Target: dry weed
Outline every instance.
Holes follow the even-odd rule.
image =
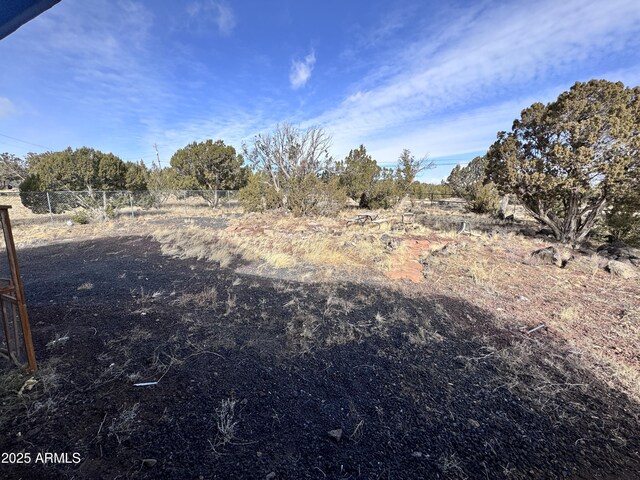
[[[214,452],[216,448],[223,447],[231,442],[236,438],[238,423],[235,410],[237,400],[230,398],[221,400],[220,406],[215,409],[215,419],[217,431],[215,441],[213,445]]]
[[[204,308],[209,308],[213,309],[216,307],[218,294],[215,287],[210,287],[196,293],[184,293],[175,299],[174,303],[182,307],[192,305],[201,309]]]
[[[108,436],[115,436],[119,445],[137,429],[136,420],[140,403],[138,402],[129,407],[124,407],[117,416],[113,418],[111,424],[108,429]]]

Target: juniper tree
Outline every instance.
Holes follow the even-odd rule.
[[[490,177],[504,193],[513,193],[533,217],[550,228],[557,240],[564,242],[580,242],[586,238],[613,198],[628,187],[631,175],[637,175],[640,158],[640,87],[628,88],[620,82],[615,83],[604,80],[592,80],[586,83],[577,82],[570,90],[561,94],[558,99],[547,104],[536,103],[522,111],[520,118],[514,121],[511,132],[499,132],[497,141],[489,149],[487,171]]]

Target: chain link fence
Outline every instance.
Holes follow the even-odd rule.
[[[11,220],[15,224],[57,223],[71,221],[82,223],[92,220],[111,218],[154,216],[165,213],[180,216],[192,216],[211,209],[229,209],[239,205],[237,191],[221,190],[177,190],[173,191],[58,191],[34,192],[0,191],[0,204],[11,206]]]
[[[11,205],[10,215],[13,225],[59,225],[67,222],[82,223],[110,218],[132,218],[151,217],[158,218],[164,215],[179,218],[188,218],[206,216],[214,209],[231,209],[239,206],[238,190],[183,190],[161,191],[68,191],[22,192],[14,190],[0,191],[0,205]],[[403,208],[424,208],[437,207],[456,210],[464,208],[465,201],[449,193],[437,192],[429,192],[423,199],[406,199],[403,203]]]

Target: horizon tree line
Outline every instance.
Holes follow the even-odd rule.
[[[604,219],[613,237],[640,240],[640,87],[626,87],[620,82],[592,80],[584,83],[577,82],[554,101],[544,104],[538,102],[523,110],[509,131],[498,132],[497,139],[483,156],[477,157],[464,167],[456,166],[442,185],[428,185],[415,180],[419,173],[435,165],[425,157],[416,159],[407,148],[400,153],[396,168],[382,167],[368,154],[364,145],[351,150],[343,160],[335,161],[329,153],[332,138],[321,126],[302,129],[287,123],[280,124],[270,133],[258,135],[239,152],[222,140],[190,143],[172,154],[169,167],[162,168],[154,163],[150,169],[142,162],[125,162],[115,155],[86,147],[28,155],[23,159],[7,153],[0,154],[0,177],[4,183],[20,181],[21,193],[55,190],[94,192],[100,190],[153,191],[167,189],[197,190],[212,207],[219,203],[218,190],[240,189],[240,200],[247,211],[258,211],[279,208],[297,215],[332,214],[344,207],[348,197],[361,208],[393,208],[405,198],[423,198],[431,192],[449,190],[468,200],[470,209],[477,212],[503,215],[509,198],[517,200],[532,218],[550,229],[557,240],[566,243],[579,243],[585,240],[596,225]]]

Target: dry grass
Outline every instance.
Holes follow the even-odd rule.
[[[472,263],[468,268],[469,274],[475,284],[482,285],[486,285],[490,284],[495,275],[495,267],[490,267],[487,261],[483,260],[477,260]]]
[[[426,293],[459,298],[493,314],[498,325],[509,330],[524,331],[542,323],[546,324],[549,333],[573,350],[582,352],[579,362],[592,370],[600,380],[640,400],[640,359],[637,354],[640,349],[640,321],[637,316],[640,299],[640,282],[633,279],[623,279],[609,274],[601,268],[601,259],[594,255],[583,255],[558,246],[563,258],[575,257],[564,269],[551,265],[535,265],[529,261],[531,252],[549,245],[546,241],[513,235],[481,235],[464,238],[452,256],[431,256],[429,279],[422,287]],[[524,351],[512,351],[506,360],[513,362]],[[540,332],[532,335],[545,335]]]
[[[180,257],[214,261],[227,268],[248,262],[271,276],[279,269],[301,269],[296,275],[301,281],[334,280],[338,278],[372,278],[383,280],[382,274],[409,260],[418,260],[418,256],[404,243],[391,253],[380,239],[382,235],[403,239],[425,239],[437,246],[452,242],[458,245],[457,251],[448,257],[427,251],[429,270],[427,281],[414,287],[423,294],[459,298],[492,314],[501,328],[522,331],[545,322],[549,333],[583,354],[581,361],[592,366],[599,378],[640,400],[640,357],[638,307],[640,303],[640,280],[615,277],[603,271],[601,258],[561,249],[561,255],[566,258],[573,254],[577,257],[563,269],[548,265],[534,265],[528,260],[532,251],[549,245],[548,241],[509,234],[458,237],[455,232],[431,229],[417,225],[406,232],[396,232],[387,225],[346,226],[346,222],[355,212],[343,212],[335,218],[302,219],[280,214],[246,214],[234,219],[226,217],[231,210],[203,208],[199,199],[187,199],[164,207],[148,217],[120,218],[116,221],[85,225],[48,224],[17,203],[11,212],[18,245],[84,238],[151,233],[161,244],[164,253]],[[308,345],[327,318],[335,322],[328,329],[327,342],[358,341],[374,331],[381,335],[386,324],[396,322],[397,318],[379,316],[366,323],[353,323],[343,319],[349,308],[333,298],[326,306],[327,314],[300,311],[289,329],[289,335],[299,346]],[[229,313],[235,306],[234,294],[204,291],[183,295],[175,300],[204,308],[224,302]],[[416,324],[407,340],[417,344],[437,340],[429,326]],[[216,218],[224,216],[231,227],[223,230],[200,227],[188,218]],[[186,220],[181,228],[159,228],[147,219]],[[450,210],[431,207],[423,209],[437,219],[451,214]],[[144,310],[153,299],[150,291],[138,298]],[[394,213],[383,212],[381,216],[390,218]],[[79,290],[90,289],[86,283],[79,286]],[[270,314],[262,309],[261,316],[268,318]]]
[[[136,420],[140,404],[138,402],[129,407],[123,407],[119,414],[113,418],[111,424],[108,429],[108,436],[115,436],[119,444],[133,433],[137,428],[137,424]]]
[[[547,241],[508,234],[458,237],[454,232],[434,231],[420,225],[409,233],[386,233],[370,226],[344,227],[347,214],[338,218],[313,220],[267,215],[245,216],[232,223],[232,228],[225,231],[195,229],[182,232],[159,231],[154,234],[163,244],[166,252],[192,258],[229,259],[223,264],[228,265],[236,258],[261,264],[263,268],[320,267],[326,274],[313,277],[330,279],[345,272],[374,275],[387,271],[416,254],[404,245],[390,253],[379,237],[384,234],[399,238],[426,238],[439,248],[443,243],[452,242],[457,246],[452,254],[440,255],[434,251],[422,253],[429,262],[429,280],[417,288],[433,294],[457,297],[494,314],[500,327],[523,330],[545,322],[551,333],[558,335],[572,347],[585,353],[581,361],[594,365],[594,370],[602,380],[640,399],[640,362],[634,353],[637,346],[637,320],[629,316],[633,310],[627,304],[640,297],[638,281],[615,278],[603,271],[598,256],[582,256],[567,249],[559,248],[563,258],[575,257],[564,270],[551,265],[534,265],[529,260],[531,251],[548,246]],[[383,324],[400,321],[401,312],[390,318],[356,323],[340,318],[341,312],[348,312],[352,307],[340,305],[341,299],[329,296],[325,314],[321,316],[300,311],[289,324],[288,335],[300,350],[308,350],[314,342],[324,320],[331,319],[332,323],[323,328],[323,344],[330,345],[360,341],[373,333],[384,334]],[[418,345],[441,340],[440,334],[427,325],[415,324],[407,340]],[[628,312],[621,319],[620,311]]]
[[[94,287],[93,283],[89,282],[85,282],[78,286],[77,289],[78,291],[85,290],[90,290],[94,288]]]
[[[46,344],[47,349],[53,349],[65,345],[69,339],[69,335],[67,331],[66,333],[57,335],[50,341]]]
[[[192,305],[201,308],[209,308],[214,309],[217,304],[218,293],[215,287],[210,287],[196,293],[184,293],[178,297],[174,302],[178,305],[183,307],[185,306]]]
[[[179,230],[163,228],[157,229],[151,235],[162,244],[163,253],[183,258],[203,259],[219,263],[222,268],[230,267],[235,260],[246,261],[277,269],[313,266],[327,271],[334,268],[345,270],[371,269],[383,272],[392,267],[389,253],[380,238],[385,232],[372,226],[356,226],[345,228],[345,220],[341,218],[304,220],[270,214],[258,215],[247,215],[235,221],[229,228],[222,230],[204,229],[192,225]],[[407,249],[402,245],[394,253],[401,253]],[[426,231],[417,226],[415,234]]]

